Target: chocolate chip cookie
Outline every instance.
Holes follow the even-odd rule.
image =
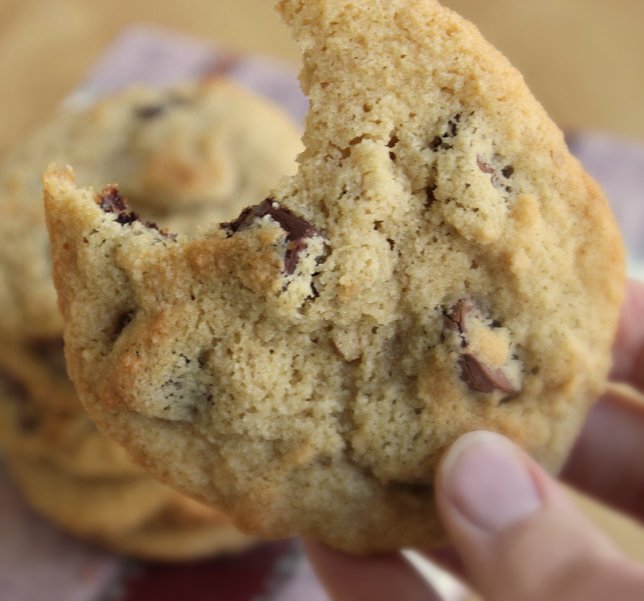
[[[437,463],[448,446],[462,433],[483,427],[508,435],[553,472],[561,465],[589,406],[604,386],[624,281],[623,249],[619,233],[603,194],[568,151],[562,135],[529,92],[520,74],[465,20],[431,0],[282,0],[278,6],[303,51],[302,86],[311,99],[298,173],[277,186],[270,195],[204,235],[183,236],[161,231],[133,215],[120,190],[77,187],[71,169],[50,169],[45,176],[47,212],[70,371],[83,404],[105,432],[125,445],[150,471],[179,489],[227,510],[241,527],[268,536],[304,535],[357,554],[428,545],[443,538],[431,491]]]

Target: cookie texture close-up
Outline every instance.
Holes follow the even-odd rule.
[[[86,409],[105,433],[122,443],[144,467],[183,492],[224,509],[241,528],[266,536],[302,535],[357,554],[439,543],[444,537],[433,499],[433,480],[440,457],[457,436],[475,429],[491,429],[510,437],[552,472],[560,468],[592,403],[604,388],[624,281],[623,250],[619,232],[603,194],[568,151],[562,135],[529,92],[520,74],[465,20],[432,0],[283,0],[277,5],[303,53],[302,86],[310,101],[298,171],[234,218],[190,235],[157,229],[136,216],[117,187],[78,187],[71,168],[51,168],[45,175],[45,201],[70,374]]]
[[[50,162],[74,163],[80,181],[95,185],[118,181],[142,219],[160,230],[170,226],[174,232],[195,232],[235,215],[282,176],[295,171],[295,158],[301,146],[297,127],[271,103],[223,79],[212,79],[157,89],[137,87],[104,98],[86,110],[60,113],[13,148],[0,164],[0,356],[0,448],[16,486],[33,509],[67,531],[118,552],[149,559],[180,560],[240,550],[256,541],[238,531],[216,508],[202,506],[162,484],[130,460],[124,448],[101,434],[83,409],[67,375],[62,338],[63,323],[57,308],[42,200],[42,173]]]

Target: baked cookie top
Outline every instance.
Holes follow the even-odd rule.
[[[311,101],[298,173],[236,218],[198,236],[167,235],[132,217],[118,193],[76,187],[70,169],[52,169],[45,175],[45,199],[70,371],[84,405],[105,432],[127,446],[146,468],[177,488],[224,508],[243,528],[268,536],[303,535],[358,554],[431,544],[442,537],[432,494],[433,475],[442,453],[461,433],[482,427],[511,437],[552,471],[561,465],[590,404],[604,386],[624,281],[623,244],[604,196],[568,151],[562,135],[529,92],[520,74],[469,23],[432,0],[282,0],[278,5],[303,51],[302,85]]]
[[[63,332],[51,278],[50,255],[42,207],[41,173],[49,163],[74,164],[80,183],[99,186],[118,181],[136,209],[146,218],[177,231],[189,231],[210,219],[219,220],[234,216],[241,208],[266,192],[282,176],[295,170],[295,158],[301,147],[298,130],[275,105],[221,79],[161,89],[131,89],[101,101],[87,111],[61,113],[13,149],[0,166],[0,335],[18,338],[50,338]]]

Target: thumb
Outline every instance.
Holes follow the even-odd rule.
[[[487,601],[589,601],[612,598],[627,601],[644,598],[644,574],[637,565],[624,558],[614,545],[583,516],[557,483],[523,452],[502,436],[488,432],[473,432],[462,437],[451,447],[441,464],[437,479],[437,502],[442,519],[455,547],[461,556],[472,583],[484,596]]]

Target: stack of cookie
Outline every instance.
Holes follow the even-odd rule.
[[[73,165],[81,182],[95,187],[103,201],[119,203],[126,196],[135,212],[152,227],[190,235],[205,232],[238,213],[246,205],[255,203],[280,177],[293,171],[300,144],[296,128],[275,107],[220,79],[161,90],[135,89],[102,101],[84,113],[62,113],[12,151],[0,167],[0,407],[0,443],[8,467],[29,503],[38,511],[71,532],[131,555],[170,560],[244,548],[251,542],[214,509],[207,508],[162,485],[129,460],[122,448],[102,436],[84,413],[66,373],[62,336],[63,327],[51,278],[51,261],[42,207],[41,174],[49,163]],[[109,183],[119,181],[119,189]]]

